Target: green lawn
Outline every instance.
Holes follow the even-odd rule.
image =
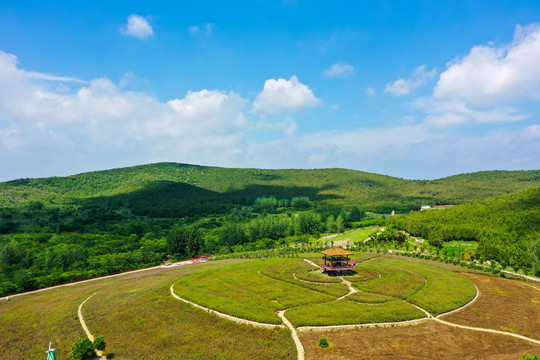
[[[212,268],[185,276],[175,282],[174,289],[179,296],[209,308],[235,316],[260,322],[281,324],[281,320],[275,311],[310,303],[330,301],[335,297],[307,288],[317,286],[297,281],[307,286],[295,285],[286,281],[264,277],[259,271],[290,263],[289,259],[263,259],[261,260],[250,260],[217,268]],[[326,285],[318,285],[322,288]]]
[[[370,266],[374,266],[374,269],[382,269],[381,266],[394,271],[390,276],[387,289],[382,286],[377,287],[375,292],[386,295],[404,298],[408,301],[425,309],[435,315],[446,312],[461,306],[472,300],[476,294],[476,289],[472,281],[462,275],[422,263],[411,261],[386,258],[378,258],[370,262]],[[364,290],[369,289],[371,282],[377,283],[380,279],[376,279],[357,285]],[[393,294],[398,289],[407,290],[400,292],[401,297]],[[401,285],[394,280],[401,279]]]
[[[395,299],[379,304],[364,304],[344,298],[344,299],[336,301],[317,304],[312,304],[295,308],[288,310],[285,314],[294,326],[334,325],[372,323],[402,321],[425,317],[424,313],[408,303]]]
[[[331,239],[325,240],[326,242],[330,241],[334,241],[349,240],[355,242],[364,241],[374,232],[381,228],[378,226],[369,226],[365,227],[345,232],[345,233]]]

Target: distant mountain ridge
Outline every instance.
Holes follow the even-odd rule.
[[[359,171],[335,168],[327,169],[290,169],[280,170],[212,167],[175,163],[157,163],[151,164],[84,173],[65,177],[52,177],[36,179],[21,179],[0,183],[0,207],[22,207],[32,200],[48,204],[65,204],[89,206],[128,206],[134,214],[158,217],[175,217],[192,213],[215,212],[229,209],[236,205],[249,205],[256,197],[273,196],[279,198],[306,196],[315,202],[339,205],[354,205],[366,210],[381,211],[417,209],[422,204],[459,204],[515,192],[540,185],[540,170],[516,171],[487,171],[457,175],[434,180],[406,180],[394,177]]]

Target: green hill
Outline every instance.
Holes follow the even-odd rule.
[[[391,220],[397,226],[408,231],[414,235],[424,237],[434,244],[444,241],[461,240],[479,240],[478,254],[481,259],[496,259],[504,264],[519,267],[532,267],[533,272],[540,274],[540,186],[515,193],[473,202],[442,210],[413,212],[407,217],[395,218]]]
[[[312,202],[340,205],[354,205],[366,210],[383,211],[417,209],[422,204],[458,204],[514,192],[540,185],[540,170],[526,171],[491,171],[458,175],[436,180],[406,180],[389,176],[345,169],[275,170],[223,168],[171,163],[159,163],[132,167],[86,173],[72,176],[35,179],[23,179],[0,183],[0,205],[18,208],[37,202],[47,206],[60,206],[64,205],[113,208],[128,207],[134,214],[155,217],[177,217],[197,213],[209,213],[224,212],[236,205],[250,205],[256,197],[270,196],[285,199],[301,196],[309,197]]]

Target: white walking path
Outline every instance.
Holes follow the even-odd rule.
[[[245,319],[229,315],[200,305],[183,298],[179,297],[174,291],[174,283],[170,288],[171,295],[177,299],[210,313],[212,313],[218,316],[240,324],[251,325],[256,327],[269,328],[284,328],[285,326],[281,324],[271,324],[258,322]]]
[[[535,343],[536,344],[540,344],[540,340],[533,339],[525,336],[508,332],[490,329],[474,327],[466,326],[448,322],[440,319],[441,318],[433,318],[433,320],[446,325],[458,328],[466,329],[471,330],[491,333],[515,337],[524,340]]]
[[[538,282],[540,282],[540,278],[535,277],[521,274],[518,273],[505,270],[501,270],[501,272],[509,274],[514,276],[521,277],[527,279],[531,281]]]
[[[291,331],[293,339],[297,348],[297,359],[300,360],[304,360],[304,357],[305,351],[298,336],[296,328],[295,328],[285,316],[284,314],[286,310],[282,310],[278,312],[278,314],[285,324]]]
[[[94,341],[94,337],[90,332],[84,320],[82,313],[82,308],[85,303],[92,297],[98,293],[97,291],[96,293],[95,293],[91,295],[79,305],[78,310],[78,315],[81,325],[87,336],[90,341],[92,342]],[[100,360],[106,360],[106,358],[102,353],[100,350],[96,350],[96,354],[97,354]]]

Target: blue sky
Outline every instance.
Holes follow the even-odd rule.
[[[540,1],[274,1],[84,2],[62,1],[47,2],[3,0],[0,7],[0,180],[58,175],[163,161],[234,167],[295,168],[341,167],[416,179],[442,177],[465,172],[495,170],[540,169]]]

